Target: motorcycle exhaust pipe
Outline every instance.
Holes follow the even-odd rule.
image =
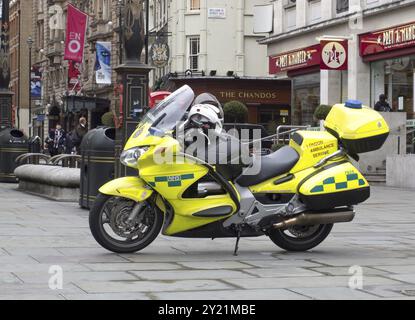
[[[346,211],[322,213],[303,213],[293,218],[274,224],[273,223],[273,228],[278,229],[285,229],[290,228],[294,226],[300,225],[305,226],[315,225],[328,224],[341,223],[350,222],[354,219],[355,213],[353,210],[348,210]]]

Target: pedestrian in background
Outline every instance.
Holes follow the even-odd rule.
[[[45,141],[51,157],[53,157],[59,154],[61,154],[65,151],[66,143],[66,134],[61,125],[57,124],[55,128],[56,129],[51,129],[48,136]]]
[[[385,94],[381,94],[379,97],[379,101],[376,103],[374,108],[376,111],[383,112],[391,112],[392,110],[392,109],[386,99],[386,98]]]
[[[75,153],[79,153],[81,144],[84,137],[87,134],[88,130],[87,121],[85,117],[81,117],[79,120],[79,123],[76,128],[72,131],[71,135],[71,139],[73,147],[75,148]]]

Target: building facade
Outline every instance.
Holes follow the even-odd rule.
[[[257,43],[268,34],[254,34],[253,29],[254,18],[253,7],[269,2],[266,0],[208,1],[204,0],[149,0],[149,28],[148,63],[154,68],[150,76],[150,86],[153,90],[174,89],[183,82],[190,85],[201,76],[211,87],[194,85],[207,91],[229,84],[222,92],[228,92],[218,98],[224,103],[232,99],[240,100],[248,105],[250,113],[250,121],[264,124],[273,121],[279,124],[286,124],[290,122],[290,82],[278,81],[268,76],[267,48]],[[87,117],[90,129],[100,125],[102,114],[111,110],[116,115],[121,108],[121,102],[119,80],[115,71],[112,72],[112,83],[108,85],[97,84],[94,73],[96,58],[95,46],[97,41],[111,42],[112,55],[111,64],[113,69],[123,62],[123,55],[120,34],[123,30],[123,7],[127,1],[109,0],[74,1],[60,0],[38,0],[32,2],[31,22],[32,30],[31,35],[34,41],[32,49],[32,69],[40,79],[41,92],[40,97],[32,98],[32,121],[33,133],[44,138],[50,129],[61,123],[66,131],[70,131],[77,123],[80,116]],[[63,59],[65,36],[67,4],[71,3],[89,15],[83,63],[74,65]],[[26,39],[19,40],[27,48]],[[146,57],[144,52],[142,61],[146,62]],[[244,88],[244,93],[237,88]]]
[[[398,1],[390,0],[277,0],[272,2],[272,9],[274,13],[273,32],[259,42],[267,46],[269,59],[269,73],[278,78],[292,79],[293,88],[292,101],[293,124],[309,124],[313,122],[312,116],[315,109],[319,104],[332,104],[343,102],[347,99],[357,99],[374,108],[380,94],[385,94],[394,111],[406,112],[409,119],[414,117],[414,98],[415,86],[414,82],[415,64],[415,1],[411,0]],[[322,50],[320,43],[321,39],[337,39],[346,40],[348,44],[347,58],[348,62],[347,71],[320,70]]]
[[[32,100],[33,123],[34,133],[44,138],[47,134],[49,129],[55,127],[59,122],[67,132],[72,130],[77,124],[80,117],[86,117],[90,128],[101,125],[101,118],[103,114],[119,106],[119,96],[116,92],[117,77],[114,71],[112,75],[112,84],[108,85],[97,84],[95,77],[96,41],[111,42],[112,68],[120,63],[119,56],[121,51],[118,31],[122,6],[118,1],[103,0],[81,1],[49,0],[38,0],[33,2],[32,10],[33,16],[33,37],[34,43],[32,51],[33,69],[40,70],[41,76],[42,95],[38,102]],[[88,14],[88,21],[83,63],[79,64],[73,64],[63,59],[64,51],[67,7],[70,3]]]
[[[269,2],[262,0],[240,0],[232,1],[218,0],[214,1],[200,0],[176,0],[170,2],[167,19],[168,41],[171,56],[169,66],[170,74],[167,89],[173,89],[184,84],[190,85],[197,94],[204,92],[213,92],[223,104],[231,100],[239,100],[248,106],[250,122],[267,125],[271,122],[275,124],[285,124],[289,122],[291,108],[289,99],[291,90],[289,82],[277,81],[269,77],[266,47],[258,45],[258,41],[267,35],[263,33],[254,33],[254,7]]]
[[[194,72],[203,72],[208,75],[213,71],[218,76],[226,76],[230,71],[240,77],[249,76],[265,76],[267,72],[267,63],[260,58],[266,56],[266,49],[257,45],[257,40],[264,36],[263,34],[254,34],[253,17],[253,9],[255,5],[262,4],[266,1],[256,0],[217,1],[197,0],[177,0],[171,2],[172,17],[169,24],[169,29],[171,33],[172,53],[171,70],[175,72],[190,70]]]
[[[26,40],[31,36],[32,32],[31,24],[32,18],[32,0],[12,0],[10,3],[10,68],[11,74],[10,89],[14,94],[12,100],[13,108],[13,112],[15,120],[15,127],[22,129],[27,135],[29,132],[29,79],[30,75],[29,62],[29,47]]]
[[[33,2],[31,9],[31,23],[33,31],[31,34],[34,41],[32,52],[32,68],[41,74],[41,98],[32,100],[32,117],[33,133],[44,138],[50,129],[60,123],[66,131],[70,131],[77,124],[79,117],[86,117],[90,128],[101,125],[101,118],[103,114],[110,111],[117,115],[117,110],[121,110],[122,99],[120,95],[121,89],[120,82],[115,71],[113,69],[111,84],[103,85],[96,82],[95,74],[96,52],[96,45],[98,41],[111,43],[111,65],[112,69],[123,63],[124,55],[120,38],[125,25],[124,10],[127,0],[93,0],[89,1],[75,0],[38,0]],[[65,34],[67,9],[69,2],[89,15],[88,20],[83,63],[74,65],[64,59]],[[170,4],[169,0],[149,0],[150,45],[161,36],[167,36],[168,9]],[[155,66],[150,78],[152,83],[171,71],[167,62],[163,67]],[[143,64],[145,61],[145,53],[143,53]]]
[[[171,36],[171,32],[169,32],[169,22],[172,18],[172,0],[149,0],[149,52],[148,63],[154,68],[150,75],[150,86],[154,90],[160,89],[163,85],[163,81],[170,72],[171,70],[171,47],[173,44],[168,40]]]

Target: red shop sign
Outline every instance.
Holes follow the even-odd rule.
[[[320,70],[348,70],[348,40],[324,40],[320,42],[321,50],[321,55]]]
[[[315,66],[320,64],[320,44],[312,46],[285,53],[275,56],[269,57],[269,74],[276,74],[281,72],[293,70]]]
[[[364,56],[386,52],[415,46],[415,22],[411,22],[411,23],[403,25],[397,26],[382,30],[363,34],[359,36],[360,48],[360,55]]]

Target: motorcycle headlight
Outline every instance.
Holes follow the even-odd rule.
[[[127,150],[123,151],[120,157],[120,160],[122,164],[129,167],[135,168],[137,167],[137,163],[140,158],[144,153],[148,151],[148,148],[142,148],[136,147],[138,148],[134,148]]]

